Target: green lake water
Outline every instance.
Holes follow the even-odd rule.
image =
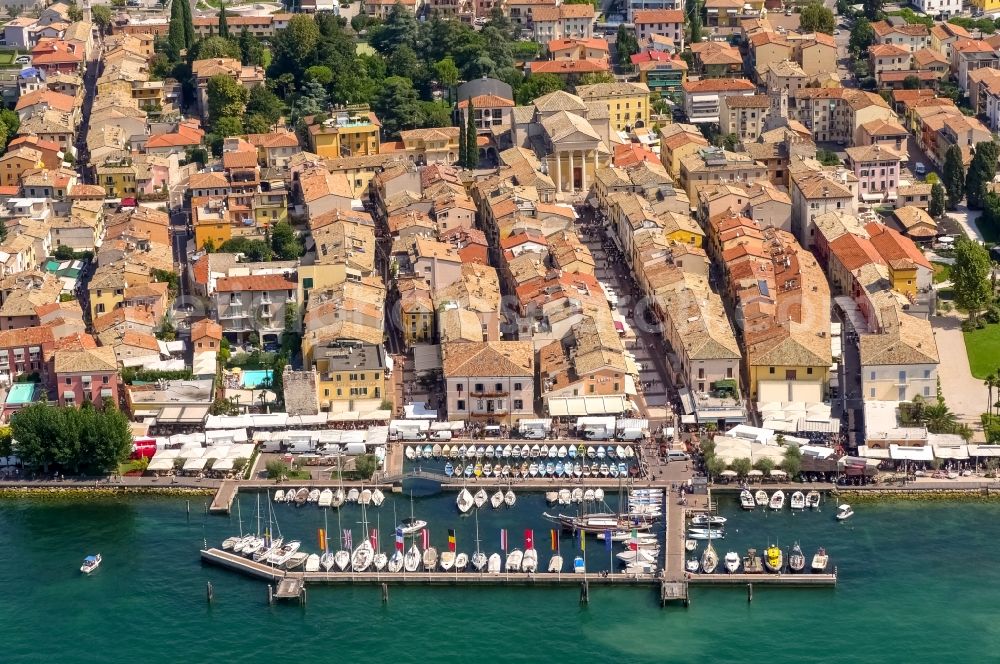
[[[192,500],[190,518],[183,499],[136,498],[77,500],[24,500],[0,502],[0,558],[6,562],[0,616],[4,634],[0,662],[204,662],[228,660],[302,662],[332,661],[455,662],[476,658],[507,662],[658,661],[681,662],[974,662],[995,661],[1000,627],[1000,573],[996,554],[1000,533],[1000,504],[950,502],[857,504],[854,519],[837,524],[832,503],[817,513],[742,513],[732,499],[720,497],[720,511],[730,518],[727,540],[715,543],[720,555],[777,541],[784,549],[799,540],[809,560],[818,545],[826,547],[842,578],[836,589],[756,589],[750,605],[744,589],[692,589],[692,606],[660,608],[653,589],[591,587],[591,604],[580,606],[578,588],[443,588],[391,587],[389,604],[383,605],[377,587],[310,587],[307,607],[291,604],[267,605],[264,583],[199,563],[198,551],[206,540],[210,546],[239,531],[238,518],[205,516],[201,497]],[[542,568],[548,563],[548,526],[540,517],[546,507],[541,496],[524,494],[514,510],[482,510],[479,525],[484,551],[499,550],[499,528],[508,528],[511,546],[523,547],[523,528],[533,528]],[[457,529],[460,551],[475,550],[475,519],[459,517],[451,494],[414,500],[414,514],[429,521],[433,545],[444,548],[449,527]],[[316,529],[324,526],[321,509],[275,507],[283,536],[303,539],[305,549],[316,550]],[[601,542],[588,541],[588,567],[607,566],[608,556]],[[101,552],[105,563],[87,578],[77,570],[85,554]],[[380,509],[384,548],[391,546],[392,499]],[[357,506],[344,510],[342,525],[361,537]],[[244,527],[254,518],[256,498],[241,496]],[[395,503],[398,518],[409,514],[410,501],[400,496]],[[215,602],[205,600],[206,581],[215,584]],[[560,540],[568,559],[574,542],[568,536]],[[336,511],[330,511],[329,531],[337,532]]]

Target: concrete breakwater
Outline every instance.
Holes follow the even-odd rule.
[[[103,485],[98,487],[77,485],[64,487],[38,486],[4,487],[0,489],[0,500],[7,499],[65,499],[130,496],[173,497],[212,496],[215,490],[208,488],[161,487],[146,487]]]

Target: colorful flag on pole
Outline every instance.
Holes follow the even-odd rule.
[[[551,529],[550,534],[551,532],[551,547],[552,551],[558,551],[558,533],[556,529]]]
[[[456,533],[454,529],[448,529],[448,541],[449,551],[455,552],[456,548]]]
[[[321,551],[326,551],[325,534],[325,530],[321,528],[318,531],[318,537],[319,547]]]
[[[343,538],[344,548],[348,550],[353,549],[353,545],[352,532],[348,529],[343,529]]]
[[[271,540],[270,531],[269,529],[265,529],[265,530],[264,536],[265,548],[270,548],[271,544]]]
[[[580,550],[585,553],[586,545],[586,533],[582,531],[581,530],[580,543]]]
[[[638,550],[638,529],[632,528],[630,536],[629,549],[633,551]]]
[[[506,552],[508,547],[507,546],[507,529],[500,529],[500,546],[502,550]]]
[[[525,549],[534,549],[533,533],[533,529],[525,529]]]
[[[370,532],[369,539],[373,547],[377,552],[378,548],[378,533],[377,529],[371,529]]]
[[[611,529],[605,529],[605,545],[608,552],[612,551],[613,543],[613,538]]]
[[[402,552],[404,548],[404,536],[402,528],[397,528],[395,532],[395,542],[396,550]]]
[[[425,528],[425,529],[421,531],[422,541],[422,548],[426,550],[426,549],[430,548],[430,543],[429,530]]]

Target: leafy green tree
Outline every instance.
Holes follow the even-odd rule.
[[[997,173],[998,156],[1000,158],[1000,148],[992,140],[976,143],[974,156],[970,164],[965,183],[965,189],[967,200],[967,204],[970,209],[981,209],[986,186],[992,182]]]
[[[212,132],[222,139],[229,137],[238,136],[245,133],[245,128],[241,117],[231,116],[225,116],[218,119],[214,124]]]
[[[817,159],[822,165],[829,166],[841,165],[841,161],[835,152],[822,148],[817,150]]]
[[[81,8],[74,2],[70,2],[67,8],[67,16],[71,22],[75,22],[83,20],[83,12]]]
[[[206,93],[207,98],[209,122],[212,127],[223,117],[240,118],[244,114],[249,98],[249,92],[238,82],[229,76],[220,74],[212,77],[208,80]]]
[[[531,74],[524,82],[516,93],[518,105],[528,105],[536,99],[547,94],[563,89],[563,82],[560,77],[553,74]]]
[[[384,55],[389,55],[401,46],[406,45],[415,50],[418,46],[419,28],[417,20],[413,12],[405,8],[401,3],[397,2],[389,14],[384,24],[375,28],[369,29],[369,42],[371,46]]]
[[[268,479],[281,480],[287,477],[290,471],[289,467],[283,462],[277,459],[274,459],[267,462],[265,467]]]
[[[688,25],[689,39],[690,43],[700,43],[702,39],[701,5],[695,0],[691,4],[694,6],[693,10],[688,12]]]
[[[390,76],[396,76],[412,80],[419,80],[421,73],[421,64],[414,50],[408,44],[402,44],[389,55],[386,60],[387,66],[387,71]]]
[[[946,193],[944,188],[939,182],[935,182],[932,186],[931,191],[931,197],[928,210],[929,214],[935,219],[939,218],[944,214],[946,205]]]
[[[448,56],[435,63],[434,68],[439,83],[444,86],[450,89],[456,85],[459,77],[459,71],[452,56]]]
[[[710,479],[717,478],[726,468],[726,463],[720,458],[713,455],[707,459],[706,468]]]
[[[422,110],[418,96],[410,80],[399,77],[388,77],[384,81],[381,89],[375,99],[374,110],[382,122],[383,130],[387,136],[397,136],[399,131],[421,127],[423,121]]]
[[[292,116],[296,121],[307,116],[313,116],[328,111],[329,107],[329,100],[325,89],[318,81],[312,80],[306,82],[303,86],[301,92],[292,107]]]
[[[241,30],[238,41],[239,48],[241,55],[240,59],[242,64],[248,66],[264,66],[264,48],[259,39],[248,31],[245,26]]]
[[[224,58],[229,58],[242,59],[242,54],[237,44],[225,38],[217,36],[211,36],[198,42],[190,49],[192,54],[191,56],[193,60]]]
[[[186,35],[185,31],[183,10],[181,5],[183,1],[171,2],[171,16],[168,28],[168,37],[167,42],[171,52],[172,59],[178,58],[180,54],[186,47]],[[110,9],[109,11],[109,23],[110,21]]]
[[[370,454],[364,454],[355,458],[355,470],[360,478],[367,479],[371,477],[377,469],[377,460],[375,456]]]
[[[469,99],[467,110],[466,137],[467,161],[465,167],[471,170],[478,168],[479,162],[478,135],[475,123],[475,109],[472,99]]]
[[[794,478],[798,476],[801,470],[802,460],[802,455],[798,445],[791,444],[786,447],[781,465],[782,469],[788,474],[789,478]]]
[[[801,11],[800,16],[800,26],[801,30],[809,32],[819,32],[828,34],[832,34],[835,26],[835,19],[832,11],[817,0],[815,0],[806,5]]]
[[[277,32],[272,39],[273,49],[273,56],[272,69],[277,73],[292,73],[296,79],[301,77],[303,71],[314,63],[317,49],[320,39],[320,32],[316,20],[311,16],[304,14],[295,14],[289,21],[288,27]]]
[[[91,15],[93,22],[97,25],[99,30],[102,35],[107,34],[109,28],[111,23],[111,13],[110,8],[106,5],[95,5],[91,7]]]
[[[917,90],[921,88],[921,82],[919,77],[915,75],[909,75],[904,78],[903,84],[903,88],[907,90]]]
[[[868,49],[875,41],[876,35],[868,19],[858,17],[857,21],[851,31],[849,43],[849,49],[853,54],[858,55],[866,54]]]
[[[291,225],[287,221],[276,223],[271,229],[271,247],[277,259],[282,260],[293,260],[300,257],[303,252],[303,248],[302,244]]]
[[[863,0],[863,12],[866,18],[870,21],[879,21],[882,17],[882,11],[884,0]]]
[[[333,71],[328,67],[324,65],[315,65],[306,69],[305,74],[306,81],[315,81],[324,86],[328,86],[333,82],[334,76]]]
[[[194,29],[190,3],[182,0],[177,0],[180,5],[181,12],[183,19],[183,23],[185,39],[185,47],[189,49],[195,44],[197,37]]]
[[[103,473],[117,468],[118,464],[126,460],[132,448],[132,436],[128,419],[107,399],[99,410],[87,402],[80,408],[55,406],[42,403],[34,404],[20,410],[11,417],[10,433],[14,441],[14,453],[28,466],[48,471],[53,466],[72,473]]]
[[[219,246],[218,251],[224,253],[241,253],[249,262],[266,262],[272,260],[274,255],[273,251],[267,242],[257,239],[248,239],[244,237],[238,237],[226,241]]]
[[[630,66],[631,62],[630,56],[639,51],[639,47],[638,42],[633,31],[626,28],[625,24],[620,24],[616,36],[616,47],[618,63],[624,66]]]
[[[607,72],[595,72],[591,73],[587,73],[580,77],[579,85],[589,85],[603,83],[613,83],[615,79],[613,75]]]
[[[443,103],[438,101],[425,101],[421,103],[421,111],[422,119],[421,126],[425,128],[440,127],[446,127],[451,126],[452,120],[449,107]]]
[[[220,38],[228,39],[230,35],[228,26],[226,4],[222,2],[218,16],[218,34]]]
[[[260,118],[269,126],[276,124],[281,118],[283,107],[281,100],[267,87],[263,85],[256,85],[249,91],[246,107],[247,118],[256,116]]]
[[[771,470],[775,469],[775,463],[770,457],[764,457],[759,459],[753,463],[753,468],[762,472],[765,476],[769,475]]]
[[[956,145],[951,145],[946,152],[944,166],[942,174],[942,179],[947,195],[947,209],[955,209],[963,198],[965,186],[965,172],[961,149]]]
[[[991,269],[991,261],[985,246],[962,235],[955,244],[954,263],[951,268],[950,274],[954,289],[956,306],[968,311],[973,319],[990,304],[992,297],[992,286],[989,277]]]
[[[738,476],[742,478],[747,476],[749,472],[752,468],[752,464],[750,458],[736,458],[730,465],[732,470],[736,472]]]

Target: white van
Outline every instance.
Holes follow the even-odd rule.
[[[443,441],[448,441],[452,440],[452,432],[449,430],[441,430],[432,432],[430,436],[430,440]]]
[[[642,440],[644,437],[642,430],[637,428],[626,428],[619,431],[616,438],[620,441],[635,441]]]
[[[501,430],[500,426],[496,425],[488,425],[484,427],[484,437],[489,438],[499,438],[501,435]]]
[[[597,428],[586,428],[583,433],[584,440],[606,440],[609,438],[609,434],[608,430],[602,427]]]
[[[418,429],[412,428],[402,428],[398,430],[398,439],[406,441],[420,441],[425,440],[424,432]]]
[[[529,427],[522,430],[522,436],[526,439],[542,440],[546,438],[546,432],[544,428],[540,427]]]
[[[673,461],[686,461],[690,460],[690,456],[686,452],[678,451],[668,451],[667,456],[668,462]]]

